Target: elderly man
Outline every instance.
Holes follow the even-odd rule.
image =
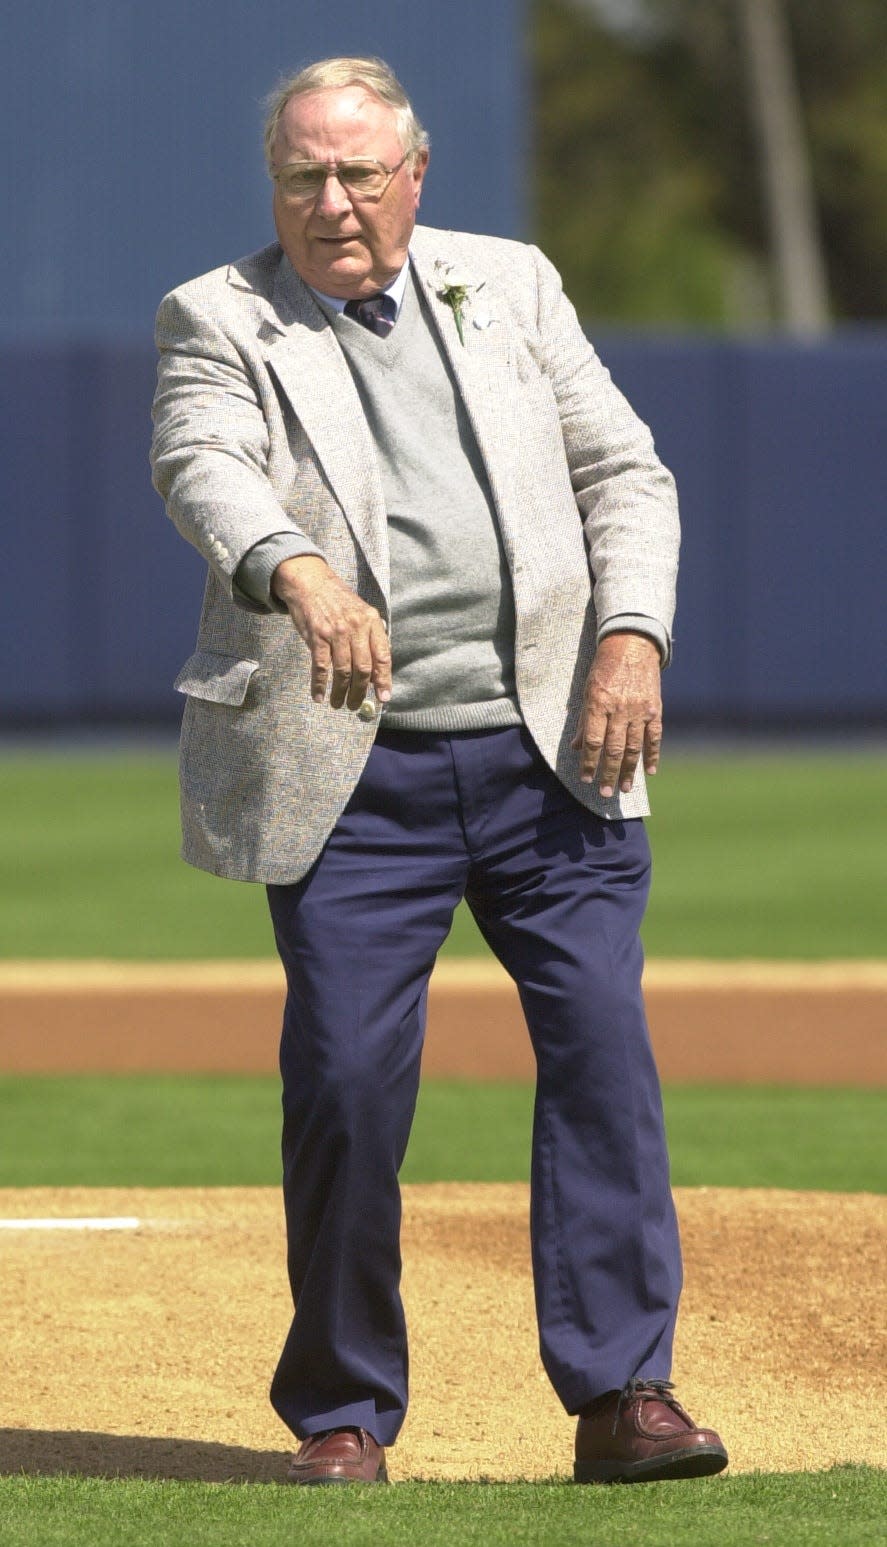
[[[308,67],[272,98],[266,138],[278,242],[177,289],[161,304],[153,470],[173,522],[210,566],[197,648],[176,682],[186,699],[181,752],[184,858],[214,874],[265,883],[288,987],[282,1041],[284,1186],[294,1318],[272,1385],[272,1404],[301,1442],[288,1475],[295,1483],[381,1481],[407,1406],[407,1338],[399,1292],[399,1175],[417,1095],[428,976],[463,896],[489,945],[517,982],[538,1064],[532,1164],[531,1239],[542,1360],[562,1403],[577,1418],[576,1480],[633,1481],[712,1474],[728,1461],[717,1434],[697,1427],[670,1392],[670,1358],[681,1273],[658,1085],[643,1014],[639,930],[650,877],[643,770],[655,772],[661,740],[659,669],[668,660],[678,535],[673,483],[637,419],[588,345],[551,265],[532,246],[416,226],[429,143],[399,83],[380,60],[333,59]]]

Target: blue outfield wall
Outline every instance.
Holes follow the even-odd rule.
[[[681,499],[683,536],[674,664],[667,680],[667,703],[682,719],[773,726],[788,720],[813,730],[843,723],[887,723],[887,540],[887,330],[848,331],[826,344],[648,339],[597,341],[615,379],[652,428],[661,455],[676,474]]]
[[[887,638],[885,590],[887,333],[848,335],[822,346],[614,337],[597,342],[617,382],[654,429],[660,453],[676,473],[682,501],[684,541],[674,664],[666,680],[670,716],[682,723],[777,726],[782,720],[815,728],[887,719]],[[0,715],[5,723],[176,720],[181,704],[169,685],[193,645],[204,575],[202,560],[176,535],[149,483],[147,459],[155,362],[149,343],[8,345],[0,351],[3,503],[7,586],[0,616]]]
[[[385,0],[381,5],[358,0],[128,0],[0,0],[0,128],[4,150],[0,170],[4,222],[0,223],[0,331],[5,337],[65,334],[109,338],[148,333],[161,295],[186,279],[263,246],[274,237],[262,147],[263,99],[281,77],[316,59],[338,54],[377,54],[387,59],[402,80],[432,138],[432,171],[423,190],[423,218],[432,224],[520,237],[526,229],[526,173],[531,123],[523,48],[528,0]]]
[[[0,482],[7,582],[0,617],[0,719],[1,723],[176,720],[180,706],[169,685],[193,641],[203,581],[203,563],[175,534],[149,484],[147,458],[155,364],[148,335],[158,299],[172,285],[271,240],[269,186],[260,157],[261,98],[281,72],[334,52],[379,52],[399,71],[432,135],[432,167],[423,195],[423,220],[510,236],[526,235],[526,172],[532,119],[524,51],[528,0],[387,0],[386,4],[235,0],[1,0],[0,125],[6,129],[0,181],[9,218],[0,228]],[[685,530],[675,662],[666,682],[670,712],[685,723],[778,723],[781,718],[816,726],[885,717],[884,519],[887,334],[859,332],[818,347],[618,336],[597,339],[617,381],[654,429],[661,453],[679,477]]]

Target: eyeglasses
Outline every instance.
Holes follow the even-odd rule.
[[[377,198],[383,193],[391,180],[408,159],[408,151],[392,169],[373,159],[355,158],[330,164],[316,161],[298,161],[290,163],[273,175],[284,203],[299,203],[316,198],[330,176],[335,176],[353,199],[362,200]]]

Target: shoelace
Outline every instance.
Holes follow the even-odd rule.
[[[679,1402],[669,1394],[674,1390],[674,1382],[655,1379],[646,1379],[634,1377],[628,1381],[619,1394],[611,1433],[615,1437],[621,1412],[625,1403],[647,1393],[651,1393],[681,1416],[686,1417],[684,1410]]]

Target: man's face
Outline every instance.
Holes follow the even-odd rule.
[[[385,287],[403,267],[415,221],[428,155],[424,150],[398,169],[379,199],[355,201],[333,175],[329,177],[316,197],[296,204],[285,203],[275,182],[274,219],[281,246],[298,274],[306,283],[326,294],[344,299],[365,297]],[[330,163],[356,158],[372,158],[391,168],[404,157],[393,109],[360,86],[313,91],[290,100],[283,112],[274,146],[274,171],[293,161],[309,160]]]

